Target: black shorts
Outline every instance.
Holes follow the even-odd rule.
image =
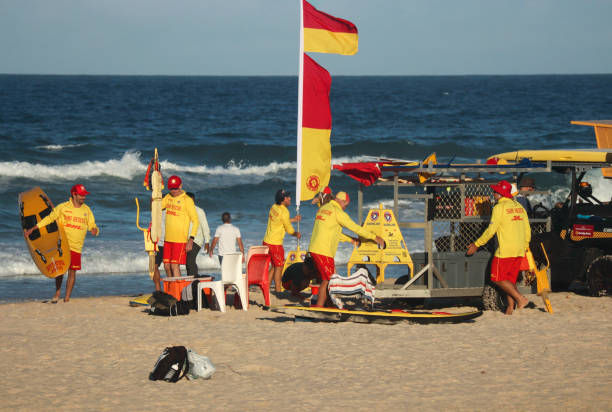
[[[156,254],[155,259],[155,263],[156,267],[159,267],[163,260],[163,246],[158,246],[158,251]]]

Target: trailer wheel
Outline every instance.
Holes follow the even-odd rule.
[[[587,285],[591,296],[599,297],[601,296],[612,295],[612,255],[603,255],[592,261],[587,270]]]
[[[485,284],[482,296],[483,306],[485,310],[488,310],[505,312],[506,308],[506,303],[505,294],[496,287],[490,284]]]

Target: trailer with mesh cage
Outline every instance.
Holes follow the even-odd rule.
[[[486,309],[502,309],[504,305],[501,295],[489,281],[490,263],[495,248],[494,239],[472,257],[464,256],[468,245],[480,236],[490,222],[492,190],[489,186],[503,179],[515,184],[524,174],[558,172],[571,175],[570,191],[566,200],[549,209],[544,207],[534,208],[534,216],[530,218],[532,233],[531,249],[538,265],[549,264],[548,274],[553,290],[565,290],[574,281],[583,282],[594,297],[612,294],[612,201],[596,199],[592,194],[590,185],[582,179],[590,168],[608,170],[612,165],[612,152],[607,157],[600,161],[570,161],[561,157],[555,160],[535,161],[525,158],[504,164],[443,165],[421,162],[382,161],[375,164],[381,173],[374,179],[370,176],[366,186],[386,187],[392,190],[393,210],[400,228],[410,231],[420,231],[423,242],[422,252],[411,253],[415,272],[402,277],[402,282],[391,283],[387,281],[377,286],[377,298],[482,297]],[[359,170],[351,176],[351,167],[348,171],[340,169],[354,178],[359,176],[358,204],[359,222],[363,219],[364,192],[363,173]],[[523,293],[534,292],[533,287],[523,286],[518,289]],[[406,200],[410,210],[420,209],[420,213],[404,213]],[[551,194],[547,191],[534,191],[530,194]]]
[[[544,173],[552,171],[550,163],[537,165],[494,165],[480,164],[443,166],[422,164],[405,166],[393,162],[380,165],[381,174],[371,186],[391,189],[393,201],[392,209],[400,227],[408,236],[423,238],[423,252],[410,252],[414,267],[414,272],[396,279],[388,279],[377,285],[376,299],[482,297],[486,309],[502,309],[504,304],[500,294],[489,282],[489,266],[495,247],[492,241],[471,257],[465,255],[468,245],[479,237],[489,224],[492,206],[492,190],[489,186],[504,178],[514,184],[526,173]],[[550,232],[551,221],[549,216],[530,218],[532,233]],[[365,185],[361,183],[358,192],[358,222],[363,223]],[[535,292],[531,286],[517,285],[522,294]],[[546,190],[532,193],[548,193]]]

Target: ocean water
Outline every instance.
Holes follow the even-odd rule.
[[[41,276],[32,262],[21,234],[17,208],[18,193],[40,185],[56,204],[69,199],[68,189],[76,182],[84,183],[91,194],[87,199],[101,232],[99,237],[87,236],[83,256],[83,270],[78,273],[74,296],[125,294],[151,291],[141,233],[135,226],[135,196],[146,206],[149,195],[142,184],[146,168],[156,146],[159,151],[164,178],[176,173],[183,178],[185,189],[196,193],[196,203],[205,210],[213,234],[224,211],[231,212],[234,224],[240,228],[245,246],[260,244],[265,231],[268,210],[279,187],[294,192],[296,159],[297,77],[46,76],[0,75],[0,262],[0,301],[50,297],[54,282]],[[612,119],[612,75],[554,75],[540,76],[333,77],[331,97],[333,122],[332,147],[333,163],[367,160],[374,156],[419,160],[436,151],[439,161],[473,162],[498,152],[530,148],[587,148],[596,146],[592,128],[570,125],[569,120]],[[567,176],[547,174],[537,181],[552,188],[554,194],[540,199],[547,205],[566,196]],[[305,201],[299,210],[303,216],[301,249],[307,248],[316,208]],[[333,172],[330,184],[334,191],[345,190],[356,198],[357,183],[339,172]],[[382,188],[365,189],[366,206],[391,203],[392,191]],[[596,195],[608,200],[612,192],[612,184],[596,173],[589,176]],[[218,260],[199,255],[198,262],[202,273],[218,273]],[[404,233],[410,251],[423,250],[423,240],[413,233]],[[350,246],[340,246],[336,260],[340,270],[350,255]],[[406,201],[402,219],[419,219],[419,211]],[[295,237],[286,237],[285,250],[297,247]],[[357,220],[356,202],[351,203],[348,212]],[[141,222],[148,222],[147,210],[141,212]]]

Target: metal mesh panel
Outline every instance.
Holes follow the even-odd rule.
[[[464,217],[490,217],[492,206],[491,201],[492,191],[488,185],[480,184],[478,185],[470,185],[450,186],[435,194],[433,205],[434,209],[433,214],[434,219],[461,219]]]
[[[433,220],[434,245],[437,252],[447,252],[466,251],[469,244],[475,241],[484,231],[489,223],[493,204],[491,203],[492,191],[488,185],[480,184],[457,186],[445,188],[434,196],[433,209],[434,207]],[[546,222],[535,222],[531,225],[533,234],[546,232]]]

